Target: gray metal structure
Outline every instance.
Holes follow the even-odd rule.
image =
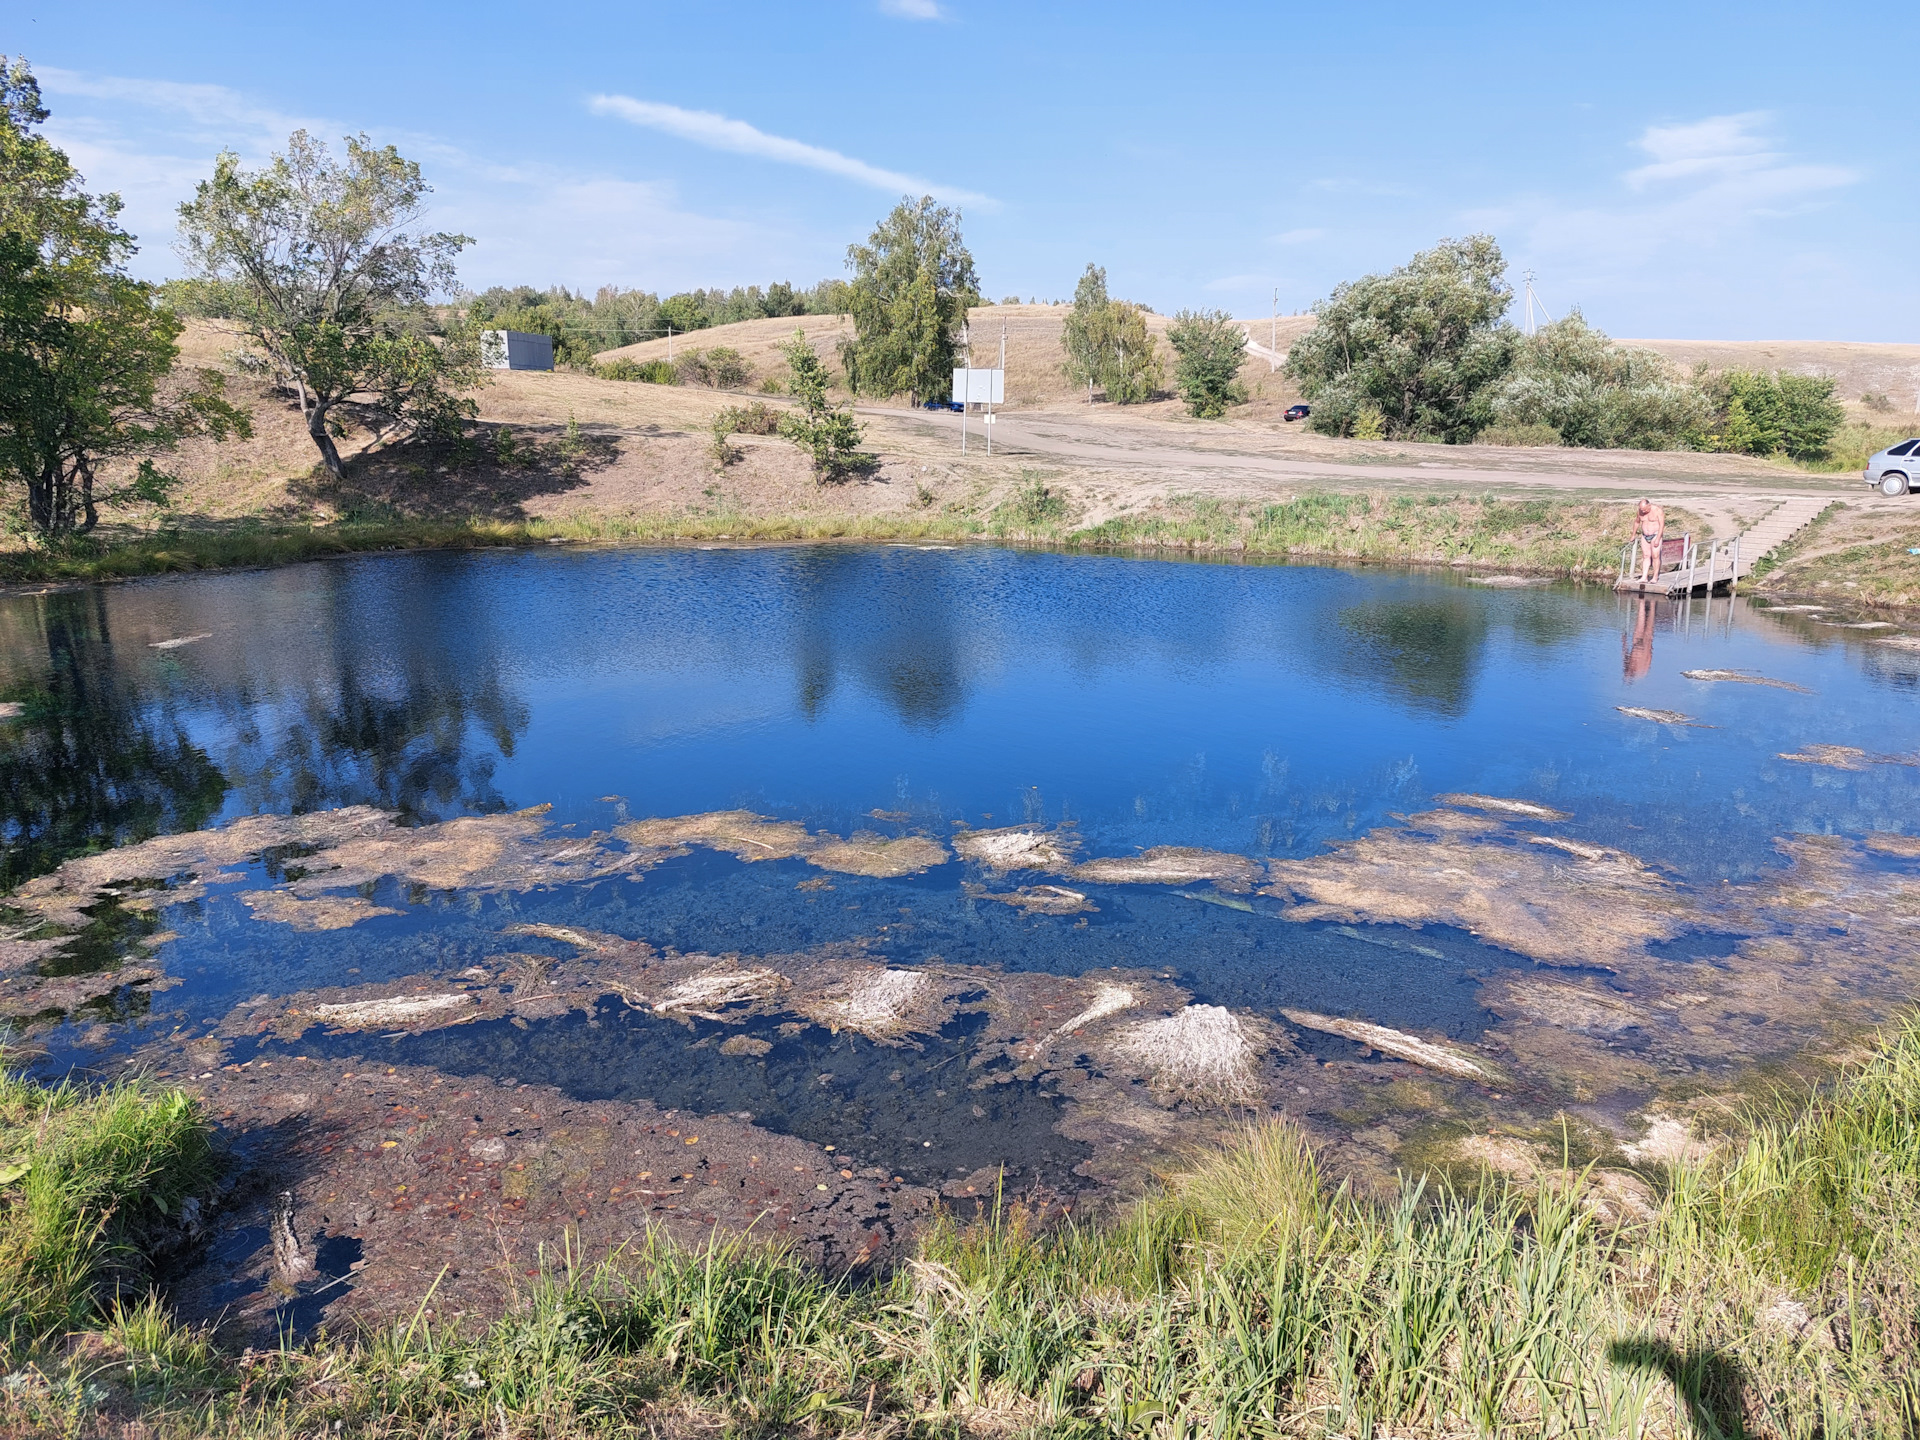
[[[552,339],[547,335],[504,330],[481,331],[481,348],[483,365],[487,368],[513,370],[550,370],[554,368]]]

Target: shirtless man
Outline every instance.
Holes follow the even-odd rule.
[[[1643,497],[1637,504],[1637,534],[1639,549],[1633,579],[1650,581],[1659,574],[1661,548],[1664,536],[1664,508]]]

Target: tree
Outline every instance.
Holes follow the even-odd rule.
[[[1066,374],[1074,384],[1086,383],[1090,404],[1096,386],[1104,390],[1110,403],[1135,404],[1150,398],[1163,382],[1161,363],[1143,311],[1137,304],[1109,299],[1104,268],[1089,264],[1076,289],[1074,306],[1066,322],[1063,345],[1067,352]]]
[[[1822,458],[1845,413],[1834,399],[1835,383],[1832,377],[1731,370],[1701,377],[1700,387],[1714,416],[1702,439],[1707,449],[1764,456],[1782,452],[1798,461]]]
[[[809,454],[817,481],[837,476],[857,463],[863,434],[849,407],[833,404],[827,395],[830,373],[807,340],[803,329],[797,327],[791,339],[780,347],[790,369],[789,389],[799,410],[784,417],[780,433]]]
[[[181,320],[155,301],[155,287],[130,279],[123,265],[134,249],[133,238],[117,225],[118,196],[90,196],[65,155],[34,130],[48,117],[26,63],[0,58],[0,482],[24,490],[26,524],[43,539],[60,539],[96,528],[100,507],[123,502],[164,503],[177,481],[156,469],[152,458],[193,433],[251,433],[247,418],[223,399],[221,377],[211,371],[173,377]],[[104,467],[136,459],[131,472],[105,491],[95,488]]]
[[[1604,448],[1666,449],[1682,445],[1702,426],[1707,414],[1699,390],[1674,373],[1671,363],[1654,351],[1617,346],[1602,332],[1587,325],[1578,309],[1515,342],[1512,370],[1491,390],[1493,416],[1503,425],[1544,425],[1552,427],[1565,445]]]
[[[1085,383],[1091,405],[1096,385],[1101,378],[1101,363],[1103,356],[1103,332],[1109,300],[1104,268],[1089,263],[1076,288],[1073,307],[1065,323],[1062,341],[1067,357],[1064,369],[1068,379],[1076,385]]]
[[[1370,403],[1380,411],[1387,437],[1468,441],[1492,420],[1490,386],[1507,372],[1516,336],[1501,320],[1512,298],[1500,249],[1490,235],[1445,241],[1392,272],[1343,284],[1315,307],[1317,326],[1291,347],[1286,369],[1313,405],[1312,427],[1330,434],[1348,434],[1362,409]]]
[[[265,169],[248,173],[232,151],[218,157],[214,173],[179,210],[184,252],[205,279],[237,282],[244,297],[239,321],[278,383],[298,398],[310,436],[332,475],[344,475],[336,443],[350,417],[380,434],[444,434],[477,412],[472,402],[455,394],[482,379],[475,336],[460,326],[439,337],[428,300],[455,287],[454,261],[470,237],[415,228],[429,192],[418,167],[390,146],[375,148],[364,136],[347,138],[345,161],[335,161],[324,143],[299,130]]]
[[[1193,417],[1218,419],[1230,405],[1244,402],[1245,394],[1238,381],[1239,368],[1245,353],[1245,335],[1224,311],[1179,311],[1167,336],[1176,353],[1175,384]]]
[[[907,197],[873,230],[867,244],[848,247],[848,265],[855,273],[847,297],[858,337],[840,346],[850,388],[857,394],[929,396],[944,393],[950,384],[960,323],[971,305],[978,303],[978,281],[972,259],[961,238],[959,213],[924,197],[917,201]]]

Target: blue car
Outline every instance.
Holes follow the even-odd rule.
[[[964,405],[960,402],[936,399],[929,399],[923,403],[923,408],[929,410],[945,410],[955,412],[960,412],[964,410]]]

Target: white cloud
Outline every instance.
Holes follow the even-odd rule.
[[[1275,243],[1283,245],[1303,244],[1322,238],[1328,233],[1322,228],[1299,228],[1286,231],[1274,237]]]
[[[879,8],[884,13],[902,18],[931,21],[943,18],[943,14],[935,0],[880,0]]]
[[[750,124],[713,112],[687,110],[677,106],[616,95],[596,95],[588,103],[595,113],[614,116],[709,148],[822,171],[896,193],[930,194],[942,199],[990,205],[989,197],[950,187],[939,186],[904,173],[887,170],[829,149],[764,132]]]
[[[779,220],[748,221],[702,215],[684,208],[672,184],[536,163],[501,163],[473,155],[437,136],[392,131],[377,137],[422,162],[434,187],[428,219],[432,226],[474,235],[479,242],[462,256],[461,280],[476,289],[495,283],[621,284],[665,291],[784,275],[803,283],[839,269],[840,243],[802,232]],[[250,165],[261,164],[300,127],[331,139],[355,129],[325,118],[293,116],[259,105],[240,92],[216,85],[195,85],[41,69],[37,76],[56,105],[46,133],[70,155],[91,190],[120,192],[125,204],[121,222],[141,241],[134,271],[153,280],[181,272],[170,250],[175,238],[176,208],[212,170],[214,155],[231,147]]]

